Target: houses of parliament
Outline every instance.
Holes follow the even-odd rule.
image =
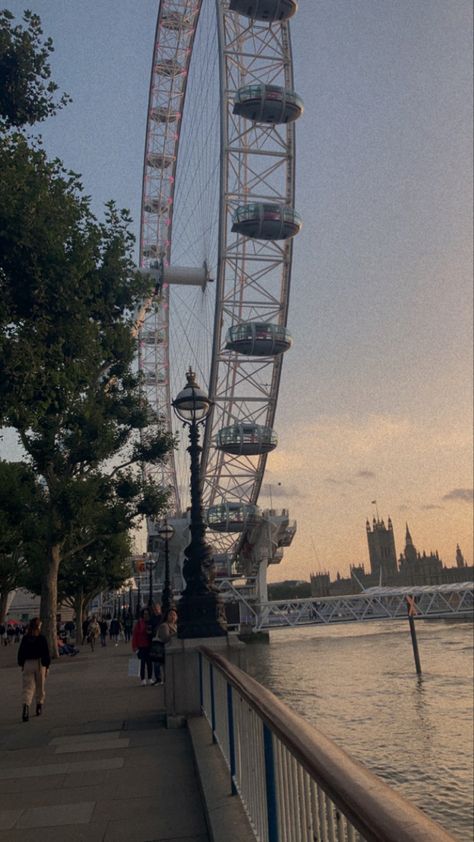
[[[372,525],[367,519],[366,526],[370,564],[370,572],[366,572],[363,564],[350,566],[350,577],[343,578],[338,574],[333,582],[328,572],[318,572],[311,575],[311,595],[316,596],[336,596],[344,594],[358,593],[367,588],[380,585],[393,587],[448,584],[473,580],[474,567],[466,564],[459,545],[456,549],[455,566],[449,567],[444,565],[437,552],[428,554],[424,551],[418,553],[407,523],[404,553],[397,559],[392,521],[389,516],[386,526],[384,520],[373,517]]]

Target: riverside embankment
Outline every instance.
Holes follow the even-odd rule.
[[[91,652],[84,647],[76,657],[60,659],[53,663],[47,681],[47,696],[42,717],[33,716],[28,723],[21,722],[21,671],[16,665],[17,646],[0,649],[0,836],[3,842],[100,842],[166,842],[208,842],[209,836],[205,818],[206,804],[202,797],[189,729],[167,730],[164,724],[164,694],[161,686],[141,686],[139,680],[128,677],[129,645],[121,644]],[[212,764],[206,774],[213,776]]]

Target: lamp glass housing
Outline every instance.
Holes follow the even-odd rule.
[[[190,369],[187,373],[187,383],[184,389],[179,392],[172,404],[177,416],[185,423],[190,424],[204,420],[209,413],[212,403],[206,394],[199,386],[196,381],[194,372]]]
[[[165,522],[158,530],[158,535],[165,541],[170,541],[173,536],[175,531],[173,527],[169,524]]]

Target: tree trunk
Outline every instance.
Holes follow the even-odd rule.
[[[9,594],[9,591],[5,591],[0,594],[0,623],[2,624],[4,623],[6,614]]]
[[[49,548],[48,560],[42,583],[41,598],[40,616],[43,626],[42,631],[47,640],[50,653],[52,658],[58,657],[57,640],[57,584],[58,574],[61,558],[61,546],[57,544]]]

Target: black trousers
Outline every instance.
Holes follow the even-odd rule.
[[[146,648],[138,648],[138,656],[140,660],[140,677],[143,681],[145,677],[145,667],[147,671],[147,678],[150,679],[152,678],[152,670],[151,651],[150,646]]]

